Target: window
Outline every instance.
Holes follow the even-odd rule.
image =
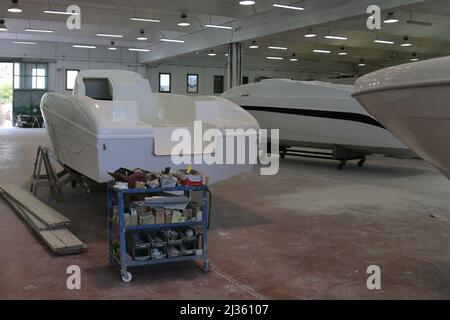
[[[83,80],[85,88],[85,95],[93,99],[98,100],[107,100],[111,101],[113,98],[111,92],[110,81],[106,78],[84,78]]]
[[[188,74],[187,77],[187,93],[198,93],[198,74]]]
[[[66,69],[66,90],[73,90],[75,86],[75,81],[77,76],[79,72],[79,70],[75,69]]]
[[[214,94],[222,94],[224,90],[224,76],[219,75],[215,75],[214,78]]]
[[[159,92],[164,93],[170,93],[171,91],[171,74],[169,73],[160,73],[159,78]]]
[[[22,63],[14,63],[14,89],[22,89],[43,90],[47,89],[48,77],[48,64]]]

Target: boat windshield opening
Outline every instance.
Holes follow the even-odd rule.
[[[85,88],[85,95],[93,99],[98,100],[104,100],[111,101],[113,100],[112,96],[110,83],[107,78],[84,78],[83,80]]]

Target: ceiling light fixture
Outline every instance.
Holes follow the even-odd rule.
[[[96,47],[97,46],[87,45],[73,45],[74,48],[90,49],[95,49]]]
[[[277,50],[287,50],[288,48],[286,47],[272,46],[267,47],[270,49]]]
[[[123,36],[124,35],[113,34],[109,34],[97,33],[96,36],[101,37],[119,38],[122,38]]]
[[[77,12],[71,12],[63,11],[49,10],[45,10],[42,12],[49,14],[67,15],[72,15],[77,16],[80,14]]]
[[[180,19],[179,23],[177,25],[181,27],[187,27],[191,25],[189,21],[187,19],[187,15],[186,13],[182,13]]]
[[[211,28],[224,29],[232,30],[233,28],[234,27],[228,26],[214,25],[210,24],[206,24],[205,27]]]
[[[183,43],[186,41],[182,40],[171,39],[161,38],[163,39],[159,39],[164,42],[179,43]]]
[[[117,49],[117,47],[115,47],[115,42],[113,41],[112,40],[110,44],[111,46],[107,49],[111,51],[116,51]]]
[[[279,57],[275,57],[270,56],[266,57],[266,59],[271,60],[282,60],[285,58]]]
[[[393,41],[383,40],[379,40],[378,39],[374,40],[375,43],[386,44],[393,45],[394,43]]]
[[[336,36],[329,35],[325,36],[326,39],[341,40],[348,40],[348,38],[346,37],[340,36]]]
[[[296,62],[299,60],[296,58],[296,54],[294,54],[296,53],[292,54],[292,58],[289,60],[292,62]]]
[[[140,32],[137,38],[138,41],[146,41],[148,39],[145,35],[145,31],[144,30],[140,30]]]
[[[414,53],[412,55],[412,59],[411,57],[410,61],[415,62],[415,61],[419,61],[420,59],[416,57],[417,55],[418,54]]]
[[[259,47],[260,46],[256,44],[257,42],[256,41],[252,41],[252,44],[248,47],[251,49],[258,49]]]
[[[0,19],[0,31],[7,31],[8,29],[5,24],[5,20],[4,19]]]
[[[293,6],[279,4],[275,4],[274,2],[273,7],[281,8],[286,9],[288,9],[302,11],[305,9],[303,7]]]
[[[387,16],[383,22],[387,24],[394,23],[398,22],[399,20],[395,17],[394,12],[389,12]]]
[[[148,49],[130,48],[127,50],[131,51],[140,52],[150,52],[150,50]]]
[[[403,47],[408,47],[412,46],[412,43],[410,42],[408,37],[406,35],[403,39],[403,43],[400,45]]]
[[[160,23],[161,21],[157,19],[151,19],[135,17],[131,17],[130,20],[133,21],[145,22]]]
[[[340,52],[337,54],[341,56],[347,55],[347,53],[344,47],[342,47],[340,48]]]
[[[315,53],[319,53],[330,54],[331,52],[330,50],[314,49],[313,52]]]
[[[32,42],[20,41],[13,41],[14,44],[29,45],[36,45],[36,42]]]
[[[362,59],[364,58],[360,59],[360,64],[359,62],[358,66],[363,67],[367,65],[364,63],[364,59]]]
[[[305,35],[303,35],[307,38],[311,38],[316,37],[316,35],[313,31],[313,29],[309,29]]]
[[[25,29],[26,32],[30,32],[45,33],[53,33],[54,31],[55,30],[41,29],[36,29],[29,28]]]
[[[15,13],[21,13],[23,10],[19,7],[18,2],[18,0],[12,0],[11,2],[11,6],[9,7],[8,12]]]
[[[239,1],[239,4],[244,6],[248,6],[253,5],[257,2],[249,0],[245,0],[243,1]]]

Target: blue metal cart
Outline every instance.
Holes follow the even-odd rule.
[[[205,272],[210,271],[210,264],[208,258],[208,221],[209,217],[207,195],[208,189],[206,185],[192,187],[190,186],[178,186],[171,188],[124,189],[115,188],[112,184],[108,184],[107,193],[108,226],[109,242],[109,258],[111,265],[119,264],[123,282],[130,282],[132,278],[131,274],[128,270],[129,267],[134,267],[190,260],[198,260],[202,262],[202,267]],[[152,224],[132,226],[127,226],[126,224],[124,211],[126,206],[125,199],[127,196],[138,195],[149,195],[166,192],[172,192],[175,191],[183,191],[186,196],[190,197],[191,192],[202,192],[202,221],[190,221],[178,223],[162,224]],[[202,238],[202,251],[201,255],[195,255],[157,259],[151,259],[143,261],[134,260],[127,252],[126,235],[127,233],[140,230],[160,230],[183,227],[191,227],[194,226],[201,226]],[[118,227],[118,237],[114,238],[113,229],[115,225]],[[114,218],[114,207],[118,208],[116,221]]]

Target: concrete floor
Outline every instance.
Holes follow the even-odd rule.
[[[67,298],[108,299],[385,299],[450,299],[450,182],[422,160],[403,160],[375,157],[369,160],[363,169],[351,164],[343,171],[338,171],[333,161],[291,158],[282,161],[280,173],[273,177],[264,177],[256,173],[238,176],[233,180],[213,185],[212,190],[214,196],[212,228],[210,235],[210,257],[214,270],[206,275],[195,263],[189,262],[133,269],[134,281],[129,284],[122,283],[117,269],[110,267],[107,257],[107,238],[105,196],[103,192],[84,196],[79,189],[66,188],[66,201],[58,204],[50,198],[48,190],[42,189],[39,194],[40,198],[72,220],[70,230],[89,246],[88,252],[79,255],[63,257],[53,256],[33,235],[4,201],[0,199],[0,299],[28,298],[61,299]],[[38,144],[48,145],[47,133],[41,129],[0,129],[0,183],[13,183],[27,188]],[[66,287],[66,267],[73,264],[80,265],[82,272],[82,291],[69,291]],[[374,263],[382,268],[382,291],[369,291],[366,286],[366,268]]]

